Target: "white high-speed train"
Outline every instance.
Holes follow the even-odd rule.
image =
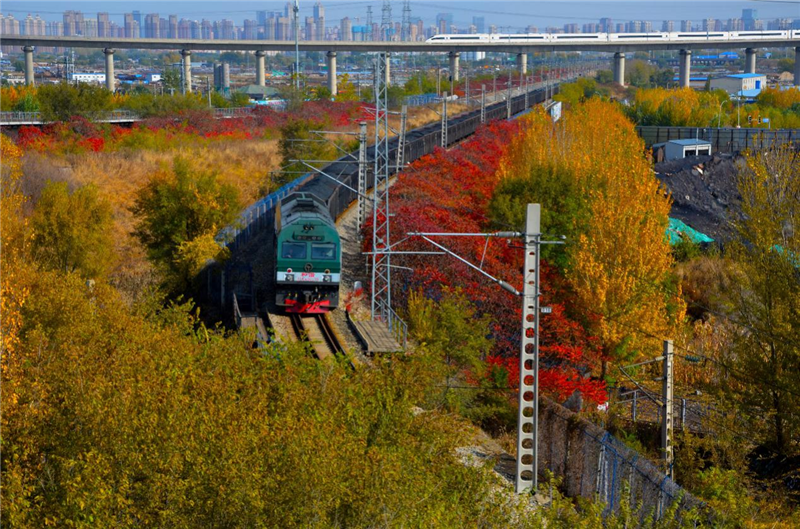
[[[664,42],[676,41],[719,42],[787,39],[800,41],[800,30],[771,30],[765,31],[705,32],[661,32],[639,33],[611,33],[531,34],[445,34],[435,35],[425,41],[429,43],[475,43],[479,42],[500,43],[575,42],[581,43],[602,42],[618,42],[631,41]]]

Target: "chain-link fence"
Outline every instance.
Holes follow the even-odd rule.
[[[632,507],[641,504],[641,518],[651,513],[657,518],[661,518],[674,502],[679,502],[678,514],[703,506],[702,502],[684,490],[651,462],[601,428],[553,402],[543,399],[540,405],[539,430],[539,469],[546,469],[563,478],[564,491],[568,496],[598,499],[606,504],[606,514],[618,510],[625,493]]]

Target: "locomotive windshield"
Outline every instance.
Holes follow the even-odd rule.
[[[312,259],[317,260],[334,260],[336,255],[336,244],[332,243],[317,243],[312,245],[311,253],[312,255]]]
[[[306,259],[306,243],[298,243],[284,242],[282,245],[282,258],[287,259]]]

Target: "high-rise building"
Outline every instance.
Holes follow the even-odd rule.
[[[577,23],[568,23],[570,24],[565,24],[563,29],[565,33],[579,33],[579,27]]]
[[[316,31],[314,21],[314,17],[305,17],[303,35],[304,40],[313,40],[316,35]]]
[[[353,40],[353,32],[352,23],[348,16],[340,20],[340,28],[339,33],[341,41],[349,41]]]
[[[485,33],[486,28],[485,23],[485,17],[477,17],[473,16],[472,23],[475,27],[476,25],[477,33],[481,34]]]
[[[81,32],[81,34],[86,37],[98,37],[98,24],[97,20],[93,19],[84,19],[83,29]]]
[[[160,31],[160,16],[156,13],[152,13],[145,16],[145,23],[144,38],[160,38],[161,34]]]
[[[143,19],[140,11],[134,10],[132,13],[133,20],[135,21],[138,26],[138,35],[131,35],[132,38],[135,37],[141,38],[144,34],[145,30],[145,27],[143,23]]]
[[[64,33],[63,28],[63,22],[50,22],[47,26],[46,35],[51,36],[63,36]]]
[[[673,21],[669,20],[664,20],[662,23],[662,27],[661,31],[664,32],[674,32],[675,26]]]
[[[702,31],[714,31],[716,30],[715,25],[715,20],[710,18],[708,18],[703,20],[702,29]]]
[[[726,31],[744,31],[744,23],[742,19],[736,18],[732,18],[727,21],[726,27]]]
[[[742,9],[742,20],[744,24],[744,30],[751,30],[755,29],[755,22],[758,18],[758,9]]]
[[[450,32],[450,28],[453,24],[453,13],[439,13],[436,17],[436,23],[438,30],[439,34],[446,34]]]
[[[169,15],[168,20],[168,33],[167,37],[171,39],[176,39],[178,36],[178,19],[177,15]]]
[[[139,36],[138,28],[134,31],[134,25],[136,22],[132,13],[124,13],[124,38],[138,38]]]
[[[257,20],[246,19],[243,23],[243,35],[242,35],[245,40],[257,40],[259,35],[259,25]]]
[[[597,23],[587,23],[582,25],[582,32],[585,33],[600,33],[600,25]]]
[[[317,2],[313,7],[313,15],[315,28],[316,32],[313,38],[315,40],[325,40],[325,10],[321,3]]]
[[[98,37],[107,37],[111,36],[109,14],[106,12],[97,12],[97,23]]]
[[[188,39],[192,38],[191,27],[191,21],[187,20],[188,19],[181,18],[178,23],[177,35],[179,39]]]
[[[614,31],[614,27],[613,22],[611,18],[601,18],[599,22],[599,29],[601,33],[611,33]]]
[[[67,36],[75,36],[82,35],[84,27],[84,17],[81,11],[68,10],[63,13],[64,35]]]
[[[692,30],[692,24],[691,20],[682,20],[681,23],[681,31],[684,32],[691,32]]]
[[[200,24],[200,28],[201,38],[205,40],[210,40],[214,39],[213,25],[210,21],[203,19]]]
[[[276,40],[280,40],[284,41],[288,40],[292,40],[292,19],[288,17],[285,16],[276,18]]]

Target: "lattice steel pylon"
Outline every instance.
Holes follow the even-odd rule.
[[[390,245],[389,169],[389,152],[388,95],[385,78],[388,56],[386,52],[378,53],[375,68],[374,86],[375,102],[375,121],[373,207],[373,221],[371,303],[372,319],[379,320],[391,306],[391,273],[390,254],[387,253]]]
[[[410,29],[411,23],[411,13],[410,0],[404,0],[403,7],[402,15],[401,34],[401,41],[409,41],[411,33]]]
[[[400,120],[401,118],[400,127],[398,133],[398,142],[396,154],[396,164],[395,171],[399,173],[405,164],[404,155],[406,140],[407,114],[407,105],[403,105],[401,111]]]
[[[486,119],[486,89],[485,85],[481,85],[481,97],[480,120],[481,123],[485,123]]]
[[[360,239],[366,217],[367,207],[366,200],[368,167],[367,164],[367,126],[366,122],[360,122],[359,137],[358,181],[357,216],[357,224]]]
[[[447,108],[448,92],[443,92],[442,104],[441,125],[441,147],[446,149],[448,145],[448,123]]]
[[[390,0],[383,0],[382,10],[381,33],[381,40],[386,41],[391,40],[392,20],[391,11],[391,5]]]

